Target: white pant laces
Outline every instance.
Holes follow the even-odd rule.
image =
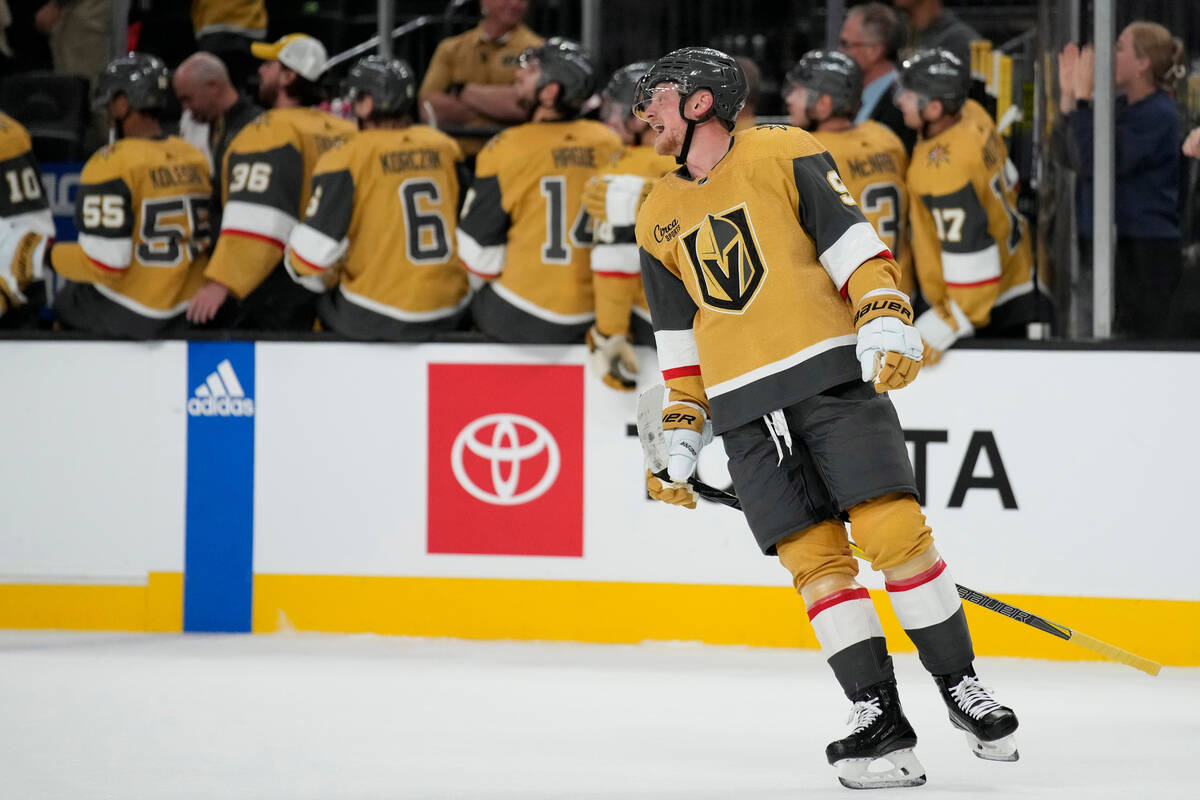
[[[1003,707],[989,694],[993,690],[980,684],[977,678],[970,676],[964,676],[957,686],[951,689],[951,694],[959,706],[966,714],[974,719],[979,719],[985,715]]]
[[[792,440],[783,409],[777,409],[762,417],[770,434],[778,454],[777,466],[781,465],[783,457],[783,452],[780,442],[781,436],[787,447],[788,454],[792,456]]]

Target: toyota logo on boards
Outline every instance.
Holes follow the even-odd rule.
[[[578,364],[508,363],[433,363],[428,366],[426,527],[428,553],[455,554],[583,557],[584,473],[584,367]]]
[[[497,413],[475,419],[459,432],[452,447],[451,462],[454,475],[461,487],[477,499],[496,505],[519,505],[536,499],[544,494],[558,476],[561,462],[558,446],[552,434],[536,420],[519,414]],[[480,487],[464,467],[464,451],[469,451],[490,464],[490,488]],[[544,464],[537,466],[544,471],[536,483],[522,491],[517,491],[522,475],[522,465],[543,453],[547,454]],[[490,437],[486,432],[490,425]],[[484,440],[479,439],[482,430]]]

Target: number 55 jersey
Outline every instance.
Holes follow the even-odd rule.
[[[153,337],[177,322],[201,283],[211,236],[209,225],[210,175],[207,160],[198,149],[176,136],[159,140],[127,138],[99,150],[83,168],[75,206],[78,242],[56,244],[52,251],[52,266],[62,276],[79,284],[60,293],[55,305],[60,318],[73,327],[120,336]]]

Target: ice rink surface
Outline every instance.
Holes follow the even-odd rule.
[[[1157,800],[1198,797],[1196,770],[1200,749],[1200,669],[1165,669],[1156,679],[1115,664],[980,659],[978,673],[1021,718],[1019,763],[982,762],[970,754],[962,734],[951,728],[932,682],[911,654],[895,657],[903,703],[921,739],[916,751],[928,773],[925,787],[857,792],[840,787],[822,752],[828,740],[844,735],[848,706],[818,652],[660,643],[626,646],[559,643],[482,642],[336,635],[202,636],[0,632],[0,796],[7,800],[311,798],[315,800],[394,798],[530,799],[653,798],[752,800],[842,798],[1153,798]]]

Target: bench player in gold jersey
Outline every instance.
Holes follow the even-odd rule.
[[[634,227],[637,208],[655,180],[675,167],[673,157],[654,152],[654,131],[632,112],[633,92],[638,79],[652,66],[652,62],[634,62],[615,71],[602,92],[601,120],[621,138],[624,148],[585,185],[584,205],[595,224],[591,261],[597,319],[588,334],[590,362],[595,374],[609,387],[622,391],[634,390],[639,366],[632,344],[653,345],[653,330],[642,284]]]
[[[862,100],[862,69],[847,55],[837,51],[814,50],[805,54],[787,74],[788,88],[785,97],[791,123],[807,130],[830,151],[846,186],[864,214],[893,255],[900,269],[900,289],[912,299],[916,285],[907,228],[908,198],[905,177],[909,159],[902,140],[883,124],[869,119],[857,124],[853,121]]]
[[[294,283],[281,262],[286,242],[309,202],[312,189],[311,176],[318,158],[356,131],[354,124],[313,107],[325,98],[318,82],[328,60],[321,42],[305,34],[290,34],[272,44],[253,43],[251,52],[261,59],[259,99],[268,110],[243,128],[228,146],[222,166],[221,188],[224,201],[219,237],[204,276],[209,280],[198,292],[188,315],[193,322],[204,323],[214,318],[231,293],[239,301],[229,313],[231,327],[276,330],[311,330],[315,319],[316,294]]]
[[[863,215],[825,147],[803,129],[768,124],[731,136],[747,87],[735,60],[722,52],[692,46],[661,57],[638,84],[635,109],[657,132],[656,151],[675,155],[682,167],[657,181],[637,215],[637,239],[667,395],[662,420],[669,465],[665,475],[646,474],[650,495],[668,503],[695,507],[691,477],[708,432],[723,435],[733,483],[758,546],[787,567],[840,687],[853,703],[853,732],[825,749],[843,784],[855,788],[924,784],[924,770],[912,752],[917,736],[903,714],[882,627],[866,589],[858,584],[844,520],[876,570],[882,571],[896,616],[934,678],[955,725],[968,731],[984,757],[1013,760],[1016,716],[994,700],[974,675],[971,639],[960,600],[914,495],[915,483],[904,435],[886,390],[904,386],[917,375],[923,348],[891,254]]]
[[[51,263],[58,274],[70,281],[56,296],[55,309],[59,320],[68,327],[119,337],[150,338],[186,329],[184,314],[201,283],[211,235],[208,217],[211,194],[208,160],[197,148],[176,136],[164,136],[162,120],[168,105],[170,88],[168,68],[155,56],[133,53],[111,61],[98,78],[95,96],[98,106],[106,109],[116,141],[94,154],[84,166],[74,208],[79,241],[54,245]]]
[[[334,268],[339,274],[338,286],[318,299],[318,313],[324,326],[356,340],[408,340],[426,338],[438,331],[454,330],[461,324],[469,298],[468,279],[454,248],[462,152],[455,140],[425,125],[411,125],[415,88],[413,73],[405,61],[368,55],[353,66],[342,84],[362,130],[318,160],[313,177],[313,190],[303,222],[292,231],[285,256],[286,267],[298,281],[310,281]]]
[[[981,107],[967,99],[969,72],[953,54],[942,50],[923,50],[903,63],[896,98],[908,125],[922,133],[907,171],[914,256],[921,291],[931,307],[916,320],[925,343],[927,360],[934,364],[957,340],[970,336],[1025,338],[1027,325],[1038,318],[1038,308],[1050,304],[1034,269],[1029,225],[1017,209],[1017,171],[996,128]]]
[[[0,328],[26,327],[33,323],[45,293],[44,280],[48,251],[55,235],[55,225],[43,188],[40,169],[32,151],[32,140],[26,129],[12,117],[0,113]]]
[[[478,155],[475,178],[466,200],[457,232],[460,259],[483,284],[472,301],[471,314],[478,329],[500,341],[539,343],[582,343],[595,318],[590,253],[592,242],[591,221],[581,203],[585,183],[622,147],[619,138],[599,122],[577,118],[584,103],[593,92],[596,74],[589,56],[574,42],[555,38],[523,55],[516,81],[531,120],[496,135]]]

